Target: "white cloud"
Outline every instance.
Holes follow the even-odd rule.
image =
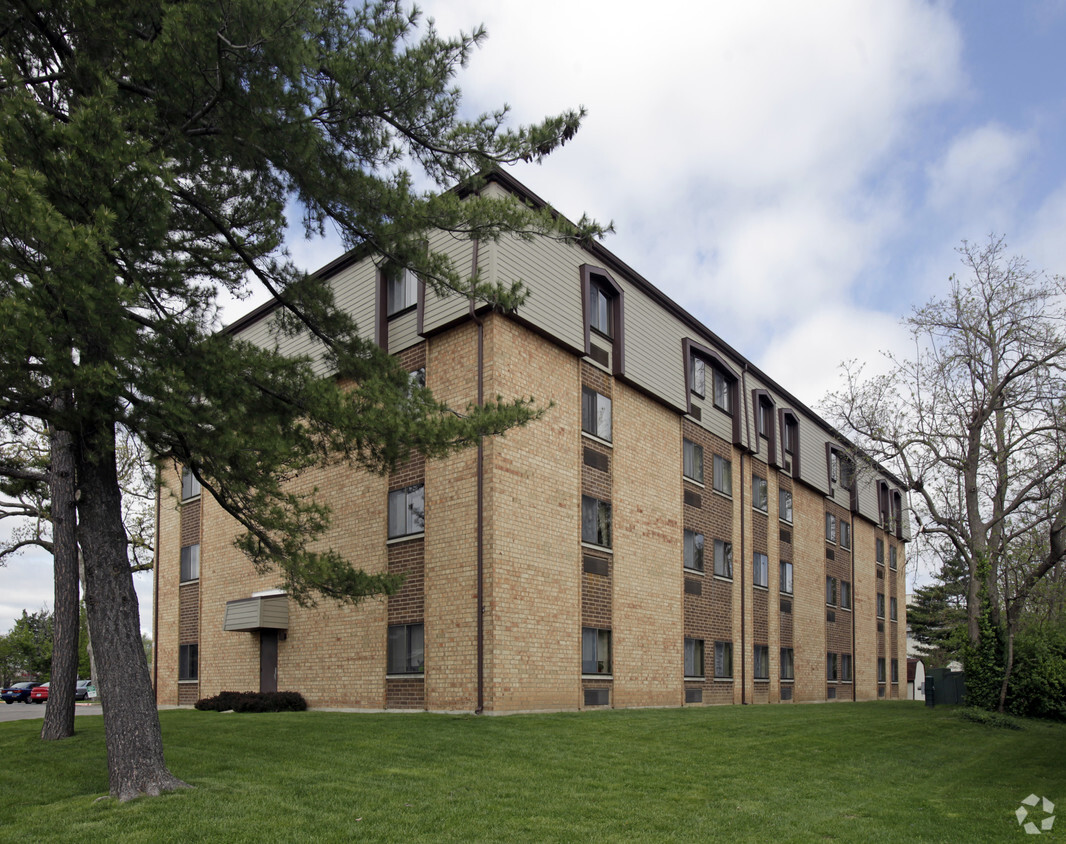
[[[928,168],[928,201],[935,210],[949,213],[960,221],[981,220],[995,227],[1003,227],[1018,197],[1013,187],[1014,179],[1034,141],[1028,134],[992,123],[965,132],[956,138],[942,158]]]

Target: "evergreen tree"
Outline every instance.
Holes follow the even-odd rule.
[[[183,786],[167,769],[139,628],[116,464],[116,437],[125,430],[140,438],[159,458],[186,466],[244,530],[239,544],[260,570],[276,570],[291,596],[308,603],[321,595],[348,602],[396,587],[388,575],[369,575],[314,541],[329,526],[329,511],[311,496],[292,493],[284,482],[303,469],[339,459],[380,472],[415,452],[438,457],[536,417],[539,409],[527,398],[454,409],[439,404],[336,310],[328,282],[295,268],[284,249],[286,209],[299,204],[309,234],[335,226],[351,249],[420,274],[432,292],[460,294],[505,310],[523,301],[521,282],[490,286],[424,247],[429,230],[480,239],[541,234],[580,240],[602,231],[585,221],[577,226],[506,200],[479,196],[476,174],[503,163],[541,159],[573,136],[582,115],[574,111],[516,131],[504,129],[506,109],[462,121],[454,76],[485,32],[444,39],[395,1],[350,6],[335,0],[237,0],[222,5],[202,0],[102,0],[94,5],[64,0],[2,0],[0,39],[0,345],[0,419],[37,419],[71,435],[86,605],[104,711],[111,795],[124,799]],[[264,285],[278,303],[277,331],[309,334],[317,343],[315,356],[290,359],[217,332],[217,290],[243,295],[251,281]],[[434,190],[415,190],[415,178],[427,179]]]
[[[922,647],[922,657],[933,667],[946,666],[950,661],[961,660],[966,639],[966,599],[968,584],[968,571],[964,560],[954,555],[942,563],[933,583],[915,590],[907,612],[907,622],[913,637]]]

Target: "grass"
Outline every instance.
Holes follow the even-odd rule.
[[[120,805],[110,800],[95,802],[107,789],[102,718],[79,716],[74,739],[42,744],[39,721],[0,723],[0,841],[457,841],[1002,841],[1025,835],[1013,815],[1021,799],[1035,792],[1066,808],[1066,725],[1023,720],[1024,731],[997,729],[961,718],[953,708],[882,702],[865,704],[728,707],[484,717],[421,714],[393,715],[330,713],[227,714],[181,710],[160,712],[169,767],[196,788]]]

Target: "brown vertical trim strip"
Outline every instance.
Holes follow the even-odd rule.
[[[483,440],[479,439],[477,449],[476,483],[477,507],[477,535],[476,539],[477,555],[477,701],[475,713],[480,715],[484,709],[484,447]],[[484,404],[484,323],[475,315],[471,299],[471,314],[477,325],[477,397],[478,407]],[[472,257],[472,277],[478,273],[479,249],[479,242],[476,238],[473,242]]]
[[[423,278],[419,277],[417,291],[416,318],[416,329],[419,336],[424,336],[424,324],[425,306],[426,284]]]
[[[159,609],[159,570],[160,552],[159,529],[161,513],[161,495],[160,472],[157,464],[156,471],[156,482],[155,503],[156,531],[153,570],[153,632],[152,655],[152,682],[157,705],[159,701],[158,674]]]
[[[388,352],[388,340],[389,336],[387,310],[386,279],[384,270],[379,267],[376,273],[376,316],[375,339],[376,343],[383,351]]]

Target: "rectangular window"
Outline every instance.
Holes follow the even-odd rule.
[[[837,579],[833,577],[826,577],[826,603],[831,606],[835,606],[837,603]]]
[[[784,451],[789,454],[793,454],[796,448],[797,432],[798,434],[796,421],[790,418],[786,417],[783,430]]]
[[[782,593],[793,594],[793,564],[790,562],[782,561],[780,564],[780,590]]]
[[[181,497],[183,501],[193,498],[201,494],[201,485],[199,481],[187,467],[182,469],[182,482]]]
[[[897,568],[897,547],[893,545],[889,545],[889,567],[894,570]]]
[[[760,645],[754,645],[753,677],[757,680],[769,680],[769,651],[768,646]]]
[[[587,387],[582,388],[582,430],[603,440],[610,441],[612,437],[612,404],[611,399]]]
[[[198,680],[198,644],[195,643],[179,645],[179,680]]]
[[[405,536],[424,533],[424,485],[419,484],[390,492],[388,502],[388,535],[389,539]]]
[[[607,548],[611,548],[611,525],[612,517],[611,504],[588,496],[582,496],[582,541],[588,543]]]
[[[764,587],[768,587],[768,558],[766,554],[758,552],[754,552],[753,557],[753,585]]]
[[[686,529],[684,532],[684,567],[696,571],[704,572],[704,561],[703,557],[704,541],[704,535]]]
[[[885,658],[878,658],[877,663],[877,677],[879,683],[884,683],[886,679],[886,671]]]
[[[838,670],[838,655],[835,653],[827,653],[827,681],[836,681],[839,679]]]
[[[780,648],[780,679],[785,680],[794,680],[794,652],[792,648]]]
[[[837,519],[832,513],[826,513],[825,518],[825,533],[826,541],[830,543],[835,543],[837,530],[836,531]]]
[[[768,512],[768,484],[766,479],[753,475],[752,480],[752,499],[753,507],[763,512]]]
[[[395,267],[390,269],[386,284],[387,290],[387,316],[391,317],[417,304],[418,279],[413,270]]]
[[[771,406],[760,400],[757,406],[757,428],[758,434],[762,437],[769,438],[772,425],[772,410]]]
[[[838,455],[835,451],[831,451],[829,456],[830,464],[830,473],[831,481],[834,483],[838,482],[840,477],[840,459]]]
[[[713,460],[713,487],[715,491],[731,496],[732,492],[732,484],[731,461],[718,455],[714,455]]]
[[[897,620],[897,597],[889,597],[889,616],[890,620],[895,621]]]
[[[714,542],[714,574],[723,577],[732,579],[732,574],[733,552],[731,542],[728,542],[716,539]]]
[[[419,624],[390,625],[388,629],[387,656],[387,674],[424,674],[424,625]]]
[[[895,684],[899,684],[899,660],[896,658],[891,658],[891,682]]]
[[[840,546],[845,549],[850,549],[851,545],[850,531],[850,523],[842,520],[839,523]]]
[[[200,544],[194,544],[182,547],[180,551],[180,582],[199,580]]]
[[[779,519],[791,524],[793,521],[793,503],[791,491],[779,490]]]
[[[606,675],[611,674],[611,631],[606,629],[582,628],[582,673]]]
[[[716,407],[728,414],[732,415],[733,411],[732,388],[732,382],[726,375],[716,368],[713,368],[714,404]]]
[[[876,617],[883,619],[885,614],[885,597],[883,593],[877,593],[876,600]]]
[[[841,654],[841,674],[840,679],[845,682],[852,682],[852,658],[851,654]]]
[[[702,639],[685,638],[684,643],[684,672],[686,677],[704,677],[704,643]]]
[[[686,478],[702,484],[704,479],[703,464],[703,447],[684,438],[683,445],[683,473]]]
[[[613,297],[607,289],[593,282],[590,286],[590,327],[608,338],[613,338]]]
[[[876,562],[880,564],[884,564],[884,542],[882,538],[877,538],[875,544],[875,552]]]
[[[704,360],[694,355],[691,357],[692,393],[702,398],[705,398],[706,386],[706,366]]]
[[[840,583],[840,605],[841,609],[851,609],[852,604],[851,597],[851,583],[843,580]]]
[[[732,643],[719,641],[715,643],[715,678],[722,679],[730,679],[733,677],[732,654]]]

